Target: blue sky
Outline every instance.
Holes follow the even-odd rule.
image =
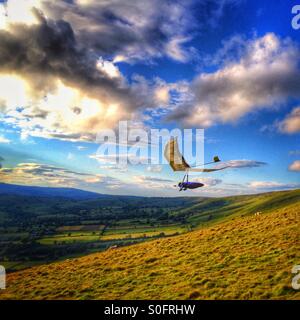
[[[300,154],[299,138],[300,128],[300,31],[291,27],[293,1],[271,1],[229,0],[170,1],[125,1],[117,0],[105,5],[94,0],[56,1],[54,6],[49,0],[16,1],[0,1],[0,95],[0,180],[9,183],[49,186],[68,186],[104,193],[155,196],[181,196],[174,186],[182,177],[182,173],[174,173],[168,165],[129,165],[125,168],[113,166],[108,159],[99,161],[96,155],[99,145],[95,142],[97,133],[105,128],[116,129],[120,120],[128,120],[133,128],[151,129],[205,128],[205,160],[209,161],[216,153],[233,168],[220,172],[192,175],[192,179],[204,182],[206,187],[184,195],[213,196],[253,193],[299,188]]]

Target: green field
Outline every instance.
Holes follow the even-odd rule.
[[[84,230],[80,226],[70,227],[62,227],[57,229],[58,233],[50,237],[45,237],[36,241],[39,243],[45,245],[49,245],[63,243],[90,242],[112,240],[117,239],[140,238],[145,238],[161,236],[167,236],[180,234],[189,230],[187,227],[183,227],[180,225],[160,226],[154,227],[148,226],[132,228],[131,226],[124,226],[113,227],[109,227],[104,230],[106,231],[101,230],[97,232],[81,231],[78,230]]]
[[[97,231],[101,231],[104,229],[105,225],[78,225],[76,226],[62,226],[57,228],[57,231],[60,232],[69,232],[86,231],[91,231],[95,232]]]
[[[231,218],[227,215],[215,221],[213,225],[180,235],[163,239],[158,239],[135,245],[115,249],[78,258],[36,267],[26,270],[9,274],[7,280],[7,290],[0,292],[0,299],[170,299],[300,299],[300,291],[294,290],[291,285],[293,275],[291,271],[293,266],[300,263],[300,204],[299,197],[287,204],[287,198],[294,199],[295,192],[274,194],[273,202],[270,195],[264,196],[265,201],[252,199],[251,211],[241,209],[240,215],[235,211]],[[265,210],[258,216],[252,214],[258,207]]]
[[[300,190],[269,193],[257,195],[216,198],[147,198],[121,197],[113,200],[101,199],[73,201],[59,199],[0,195],[0,259],[9,272],[11,272],[34,265],[38,265],[106,250],[113,246],[123,246],[158,238],[174,236],[195,230],[203,229],[218,223],[229,221],[236,218],[250,216],[259,211],[265,214],[275,209],[279,209],[300,201]]]

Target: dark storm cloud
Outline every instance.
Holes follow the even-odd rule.
[[[106,97],[110,102],[112,97],[116,99],[122,99],[123,103],[127,101],[130,106],[134,105],[134,99],[130,100],[131,94],[129,89],[122,86],[120,79],[111,79],[103,72],[96,67],[97,63],[97,56],[90,50],[79,46],[75,38],[74,32],[68,22],[61,20],[56,21],[52,20],[47,20],[42,13],[34,9],[36,17],[39,19],[39,24],[29,26],[20,24],[16,24],[10,27],[9,31],[3,30],[0,31],[0,72],[15,72],[24,76],[32,83],[33,87],[39,86],[48,88],[51,84],[51,80],[58,78],[70,85],[88,91],[89,95],[100,98],[104,102]]]
[[[189,60],[195,51],[186,45],[192,38],[195,31],[199,31],[208,26],[212,28],[218,25],[226,7],[240,4],[241,0],[155,0],[120,0],[100,1],[96,0],[82,1],[55,1],[43,0],[40,7],[51,17],[55,19],[63,19],[70,22],[79,40],[87,46],[93,48],[100,54],[106,56],[126,55],[126,60],[145,59],[167,56],[175,60],[184,61]]]
[[[166,55],[177,60],[184,59],[184,57],[177,56],[168,49],[168,43],[173,39],[179,37],[185,37],[187,32],[195,28],[195,23],[190,10],[191,0],[178,1],[156,0],[149,1],[143,0],[136,0],[126,1],[122,0],[102,1],[96,1],[92,0],[84,3],[65,1],[42,1],[42,9],[50,16],[56,19],[63,19],[70,22],[76,33],[80,42],[89,47],[94,49],[99,54],[103,56],[108,56],[125,55],[127,59],[131,60],[158,57]]]

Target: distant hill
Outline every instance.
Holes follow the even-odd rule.
[[[198,219],[201,214],[206,215],[205,210],[211,215],[215,214],[222,215],[222,205],[225,211],[222,219],[216,219],[214,224],[185,234],[169,238],[155,240],[140,244],[108,250],[104,252],[33,268],[9,274],[7,280],[8,286],[6,290],[0,292],[0,299],[300,299],[300,291],[294,290],[291,286],[292,277],[291,268],[300,262],[299,225],[300,199],[298,190],[253,196],[235,197],[208,200],[183,213],[190,215],[194,212]],[[257,211],[261,211],[260,215],[253,215]],[[232,214],[228,215],[228,209]]]
[[[36,198],[44,197],[49,198],[62,198],[76,200],[76,204],[82,201],[81,205],[89,207],[101,205],[121,205],[125,203],[129,204],[133,206],[138,205],[149,205],[154,204],[159,205],[162,203],[170,205],[174,204],[176,205],[181,204],[183,205],[197,203],[201,200],[207,198],[199,197],[148,197],[124,195],[110,195],[86,191],[84,190],[72,188],[58,188],[52,187],[30,186],[19,185],[0,183],[0,198],[6,195],[19,196],[23,197]],[[18,201],[17,197],[14,201]],[[21,201],[20,205],[22,205]]]
[[[1,183],[0,184],[0,194],[20,195],[24,196],[47,197],[56,197],[74,199],[78,200],[82,200],[95,199],[103,197],[109,197],[109,196],[87,191],[71,188],[56,188],[48,187],[26,186]]]

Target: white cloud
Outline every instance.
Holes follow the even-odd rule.
[[[175,90],[184,96],[186,89],[180,88],[181,84],[167,84],[160,81],[149,83],[140,79],[133,79],[132,84],[128,83],[121,73],[117,65],[119,61],[133,63],[137,60],[148,63],[156,58],[165,57],[184,62],[190,59],[194,49],[186,46],[191,39],[196,26],[193,15],[194,0],[181,1],[155,0],[133,0],[129,2],[121,0],[103,1],[90,0],[62,1],[38,0],[8,0],[6,4],[0,4],[0,113],[4,116],[0,119],[13,127],[21,129],[21,136],[25,139],[30,136],[75,141],[94,141],[96,133],[103,128],[113,128],[120,119],[138,118],[144,109],[151,108],[157,113],[164,112],[156,106],[170,106],[171,95],[170,91]],[[225,5],[234,3],[234,0],[201,0],[199,4],[203,15],[215,21],[222,15]]]
[[[21,129],[21,136],[32,136],[77,141],[94,141],[96,133],[103,128],[113,128],[120,119],[138,118],[143,110],[147,109],[153,118],[168,115],[172,119],[199,126],[208,127],[217,123],[232,123],[250,112],[264,108],[274,108],[285,102],[289,96],[298,97],[300,89],[299,51],[292,41],[280,38],[273,34],[252,40],[232,41],[242,48],[237,62],[230,58],[217,72],[200,74],[192,83],[182,82],[171,84],[156,80],[151,82],[136,76],[129,85],[116,64],[121,61],[133,62],[139,59],[146,63],[153,59],[165,56],[184,63],[189,60],[192,53],[187,44],[191,39],[195,26],[192,9],[193,1],[178,1],[156,0],[150,1],[140,0],[124,1],[120,0],[104,1],[89,0],[63,1],[35,0],[8,0],[8,11],[0,4],[0,89],[0,111],[3,115],[1,120]],[[205,15],[210,7],[210,22],[222,16],[225,5],[237,3],[233,0],[202,0],[200,4],[201,14]],[[50,33],[63,50],[55,50],[55,55],[51,52]],[[44,15],[31,10],[32,5],[41,10]],[[295,120],[288,130],[295,130]],[[14,52],[14,47],[19,47],[21,52]]]
[[[213,187],[218,185],[222,183],[222,180],[220,179],[208,177],[204,177],[200,178],[192,179],[192,181],[199,182],[204,184],[204,187]]]
[[[300,97],[300,77],[299,62],[300,53],[298,48],[290,39],[281,39],[271,32],[263,37],[247,41],[243,45],[244,49],[238,60],[230,60],[220,69],[215,72],[209,73],[203,73],[196,77],[192,83],[187,85],[187,89],[189,93],[186,100],[180,101],[175,111],[168,116],[172,120],[179,120],[191,125],[195,125],[205,127],[209,127],[217,123],[233,123],[248,113],[265,108],[269,108],[274,109],[285,103],[289,97]]]
[[[148,172],[156,173],[160,173],[162,170],[162,166],[160,165],[150,165],[152,166],[148,166],[147,169]]]
[[[113,127],[118,120],[126,116],[126,108],[121,102],[107,101],[106,102],[92,97],[82,92],[80,88],[76,89],[65,85],[59,80],[55,82],[56,88],[44,98],[42,91],[39,97],[34,98],[30,90],[26,89],[28,85],[27,81],[15,76],[0,75],[0,84],[7,84],[0,87],[0,94],[2,101],[2,107],[5,111],[5,117],[2,121],[18,126],[22,131],[22,137],[35,136],[48,138],[58,138],[68,140],[75,140],[89,141],[94,140],[97,132],[102,129],[108,127]],[[8,83],[12,83],[11,87],[7,88]],[[20,104],[24,108],[19,108]]]
[[[167,55],[175,60],[185,62],[189,60],[189,54],[183,49],[181,45],[191,40],[189,37],[174,37],[174,38],[170,40],[170,41],[166,46],[166,53]]]
[[[88,148],[84,146],[77,146],[77,149],[80,151],[86,150]]]
[[[292,171],[300,172],[300,160],[298,160],[294,161],[289,167],[289,170]]]
[[[300,132],[300,107],[296,107],[298,108],[294,108],[290,114],[281,122],[278,125],[280,131],[285,133],[292,134]]]
[[[152,176],[137,175],[139,176],[134,176],[133,179],[132,183],[141,188],[146,189],[157,189],[172,188],[175,182],[172,180],[164,178],[150,177]]]
[[[0,28],[6,29],[9,28],[9,24],[17,23],[21,23],[29,25],[39,23],[32,11],[32,8],[39,5],[41,1],[37,0],[8,0],[5,4],[0,2]]]
[[[300,184],[288,183],[282,183],[274,181],[253,181],[249,183],[249,185],[250,187],[255,189],[274,190],[293,189],[299,188],[300,186]]]
[[[150,160],[150,158],[146,156],[140,155],[141,156],[134,154],[129,153],[127,154],[108,154],[110,155],[94,154],[90,155],[89,158],[96,160],[100,163],[104,164],[113,165],[117,165],[123,166],[129,164],[148,164]]]
[[[112,62],[103,60],[103,58],[100,58],[97,64],[97,68],[106,74],[108,77],[113,78],[117,78],[122,79],[122,76],[120,72],[118,67]]]
[[[218,168],[226,166],[233,168],[251,168],[260,167],[266,165],[266,164],[267,163],[253,160],[247,160],[243,159],[245,160],[233,160],[222,162],[221,164],[217,165],[217,169]]]
[[[120,119],[131,119],[146,102],[153,105],[155,99],[145,98],[150,96],[147,86],[141,95],[142,84],[135,80],[135,86],[130,87],[113,61],[114,56],[121,56],[120,51],[125,50],[132,57],[141,55],[143,59],[161,54],[163,48],[155,48],[155,44],[164,47],[164,41],[168,41],[168,36],[181,31],[177,28],[170,27],[167,38],[163,36],[163,30],[167,29],[168,23],[181,24],[183,20],[178,21],[172,16],[167,20],[157,19],[156,14],[162,11],[157,7],[165,6],[176,12],[178,16],[185,15],[185,7],[165,1],[157,1],[150,4],[143,1],[134,1],[129,5],[117,0],[113,3],[92,1],[87,3],[72,4],[66,1],[54,2],[45,0],[41,1],[9,0],[7,13],[1,3],[0,18],[5,25],[0,31],[0,111],[3,116],[1,120],[22,130],[21,135],[77,141],[93,141],[97,132],[105,127],[113,128]],[[167,93],[159,92],[156,97],[164,101]],[[42,11],[31,10],[33,5]],[[144,4],[150,9],[145,10]],[[17,13],[23,12],[23,16]],[[160,41],[160,37],[166,40]]]
[[[8,168],[0,168],[0,182],[25,185],[51,186],[52,187],[69,187],[80,188],[97,191],[102,190],[122,187],[124,184],[119,180],[109,176],[105,176],[101,174],[97,174],[83,173],[51,165],[36,163],[20,163],[14,167]]]
[[[5,137],[1,135],[0,136],[0,144],[9,144],[11,141]]]
[[[0,4],[1,11],[0,50],[0,106],[1,120],[12,126],[21,128],[21,136],[25,139],[30,136],[75,141],[94,141],[97,131],[106,128],[114,128],[119,120],[136,118],[142,109],[160,104],[167,104],[169,97],[169,88],[161,83],[150,83],[143,81],[142,77],[133,79],[133,85],[129,85],[117,66],[115,61],[140,59],[146,60],[166,55],[176,59],[186,59],[183,46],[186,40],[184,35],[192,24],[188,0],[184,6],[176,2],[154,0],[150,3],[145,1],[133,1],[129,4],[119,0],[108,2],[93,1],[72,3],[65,1],[31,0],[8,0],[6,12],[4,5]],[[172,54],[168,48],[169,42],[173,48]],[[32,10],[33,6],[39,10]]]

